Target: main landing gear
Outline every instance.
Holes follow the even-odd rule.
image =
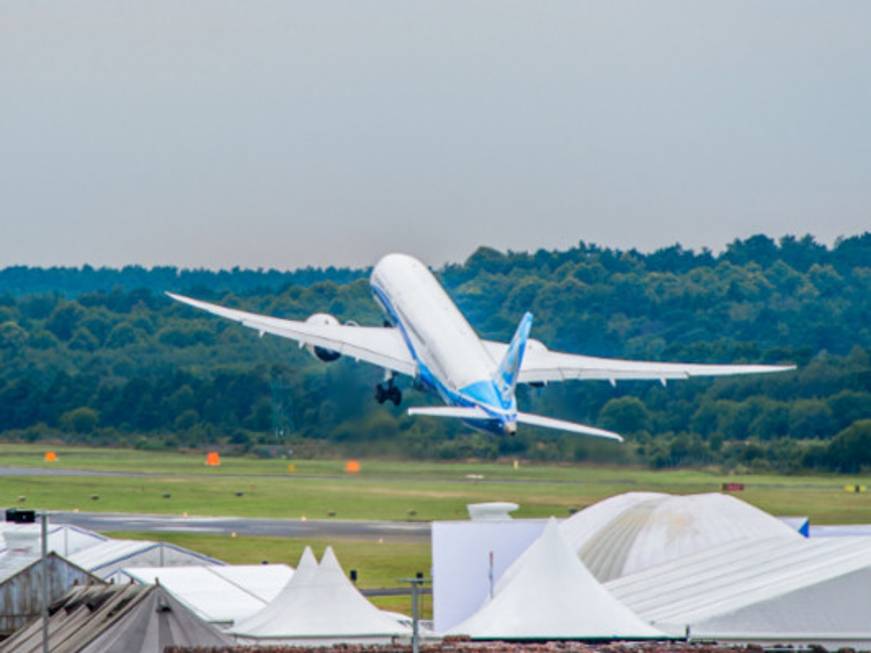
[[[384,384],[379,383],[375,388],[375,398],[378,403],[382,404],[386,401],[391,401],[396,407],[402,402],[402,391],[395,385],[394,385],[391,379],[388,383]]]

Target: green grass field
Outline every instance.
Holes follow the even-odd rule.
[[[225,457],[220,468],[205,467],[202,454],[161,453],[64,447],[57,449],[58,462],[45,464],[42,459],[44,448],[20,445],[0,445],[0,467],[39,468],[49,470],[91,470],[104,473],[125,473],[133,476],[87,476],[0,476],[0,504],[13,505],[26,496],[23,505],[51,509],[292,518],[326,518],[330,512],[340,519],[430,520],[466,518],[466,503],[501,499],[521,504],[517,517],[562,515],[619,492],[642,490],[681,493],[718,491],[725,480],[746,483],[746,490],[737,496],[776,515],[808,515],[814,523],[871,523],[871,495],[844,493],[844,484],[869,484],[869,478],[830,476],[725,475],[713,471],[695,470],[659,471],[625,467],[612,468],[576,465],[521,465],[516,471],[510,463],[448,463],[363,460],[360,474],[345,474],[343,460],[294,461],[296,472],[288,473],[288,461]]]

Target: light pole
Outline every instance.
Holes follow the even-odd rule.
[[[47,513],[41,511],[40,515],[41,523],[41,563],[42,577],[41,581],[42,587],[42,604],[41,609],[42,615],[42,643],[43,653],[49,653],[48,611],[49,603],[49,593],[47,532]]]
[[[47,523],[48,515],[45,511],[38,514],[41,524],[40,534],[41,544],[41,552],[39,568],[41,572],[41,615],[42,637],[42,653],[49,653],[48,617],[49,597],[47,530]],[[34,524],[37,516],[36,512],[32,510],[20,510],[16,508],[10,508],[5,511],[5,521],[20,524]]]
[[[412,605],[412,653],[419,653],[419,632],[420,610],[419,602],[420,590],[424,584],[429,582],[423,576],[423,572],[418,572],[414,578],[399,579],[403,582],[411,583]]]

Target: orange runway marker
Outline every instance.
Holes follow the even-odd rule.
[[[353,474],[359,473],[361,469],[360,461],[353,459],[347,461],[345,465],[345,469],[346,473]]]

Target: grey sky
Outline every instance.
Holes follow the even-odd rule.
[[[516,249],[568,246],[582,240],[646,250],[675,242],[718,249],[736,236],[811,232],[824,241],[871,229],[871,1],[579,2],[429,2],[164,0],[63,2],[0,0],[0,264],[175,264],[187,266],[294,267],[307,264],[369,264],[391,249],[410,252],[433,264],[464,258],[479,244]]]

